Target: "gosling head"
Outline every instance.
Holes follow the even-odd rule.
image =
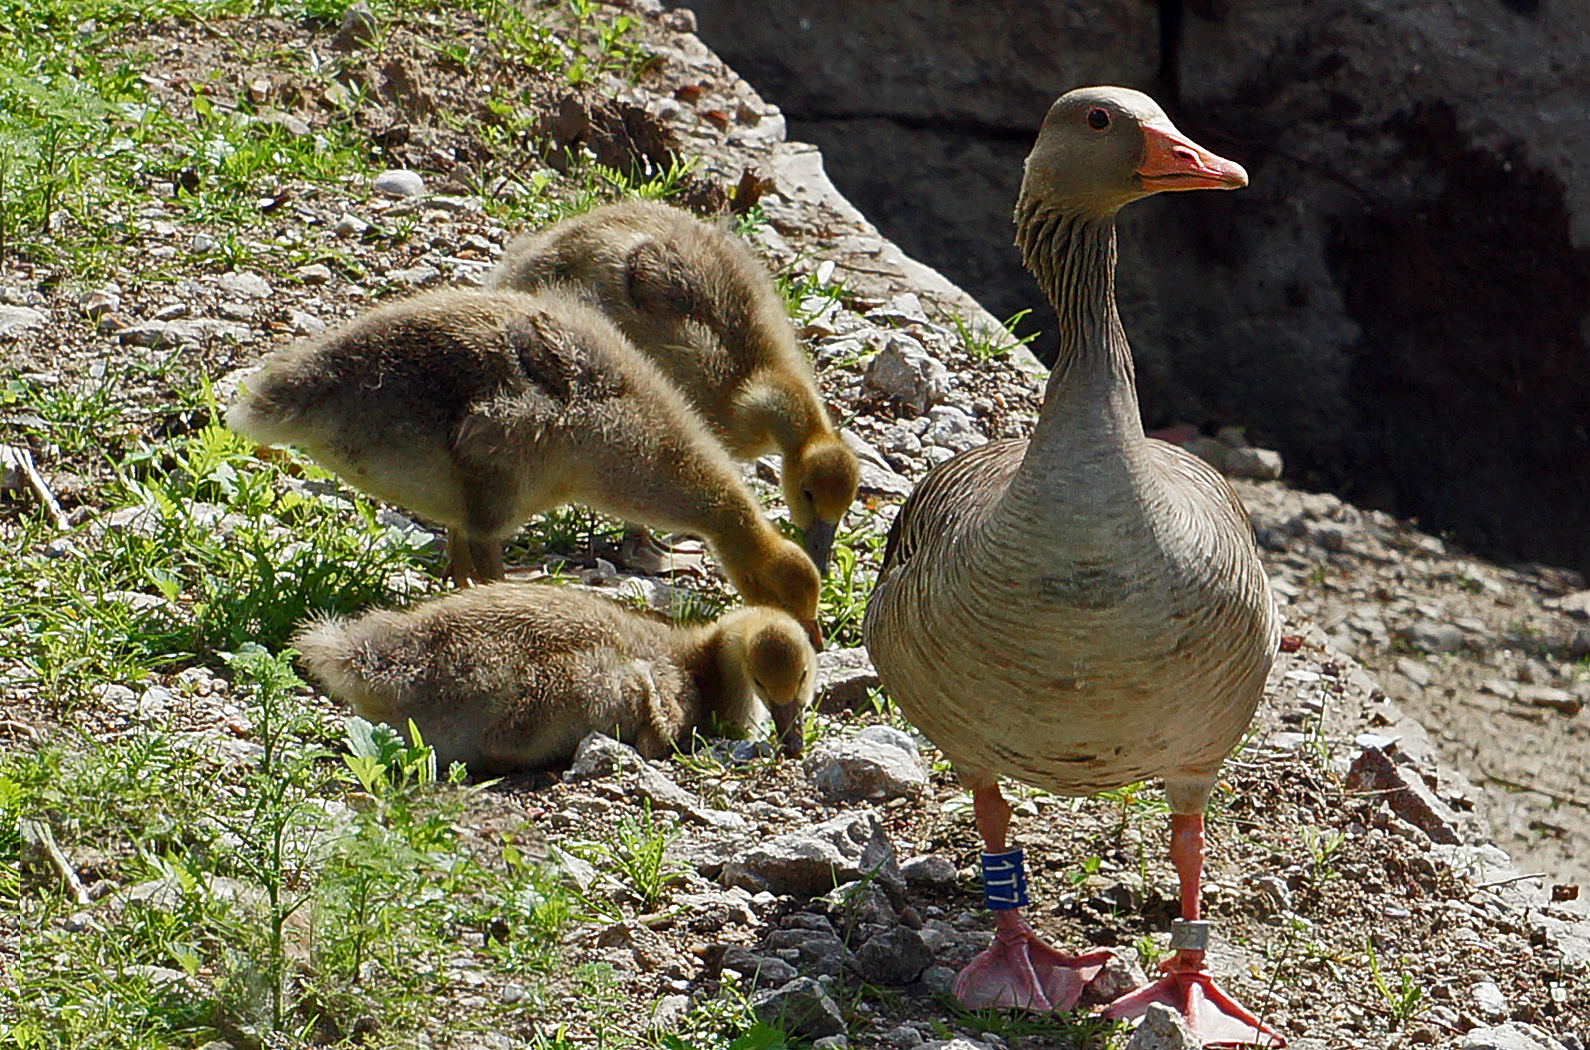
[[[1182,135],[1152,98],[1138,91],[1115,87],[1087,87],[1070,91],[1052,104],[1026,163],[1020,197],[1067,205],[1087,215],[1106,216],[1132,201],[1160,192],[1202,189],[1238,189],[1247,185],[1247,173],[1239,164],[1216,155]]]
[[[745,670],[753,692],[772,715],[781,750],[788,756],[798,756],[803,748],[803,716],[811,702],[815,687],[816,669],[814,654],[803,629],[793,618],[778,610],[754,606],[743,611],[738,625],[743,634]]]
[[[855,499],[859,483],[859,466],[855,455],[836,434],[825,434],[814,438],[801,448],[798,454],[784,464],[783,477],[784,496],[793,521],[802,530],[805,550],[822,574],[826,576],[833,544],[839,524]]]
[[[797,545],[781,536],[769,527],[770,535],[768,542],[737,565],[727,565],[736,588],[748,605],[770,606],[787,611],[803,628],[813,647],[820,650],[823,646],[822,632],[817,622],[817,607],[820,588],[820,578],[812,559]]]

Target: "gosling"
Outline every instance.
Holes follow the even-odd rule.
[[[448,526],[454,578],[460,585],[504,577],[500,542],[533,515],[572,501],[629,521],[695,532],[712,544],[730,580],[749,605],[776,605],[797,617],[820,646],[816,615],[820,582],[814,562],[767,519],[725,451],[671,383],[598,311],[567,294],[444,290],[382,306],[342,327],[286,349],[271,360],[226,415],[228,426],[262,444],[294,444],[356,487]]]
[[[365,718],[405,731],[411,718],[444,769],[456,760],[479,774],[567,765],[584,736],[600,731],[632,745],[647,758],[662,758],[687,745],[696,731],[743,735],[770,713],[783,753],[796,756],[802,748],[803,715],[813,697],[815,656],[800,625],[780,609],[741,607],[706,625],[675,627],[591,594],[551,585],[504,583],[458,591],[406,611],[376,611],[353,620],[331,617],[307,624],[293,639],[310,673]]]
[[[767,272],[740,238],[683,210],[658,202],[628,201],[605,206],[514,240],[487,285],[532,290],[560,283],[582,288],[691,400],[735,457],[745,461],[776,450],[783,456],[782,487],[792,519],[803,532],[806,550],[825,573],[837,527],[856,496],[859,474],[856,458],[835,429],[821,400],[809,361],[799,346],[780,296]]]

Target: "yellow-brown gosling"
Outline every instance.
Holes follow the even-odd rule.
[[[673,385],[600,312],[567,294],[444,290],[379,307],[351,322],[275,354],[226,414],[229,427],[263,444],[293,444],[356,487],[448,526],[455,579],[480,582],[503,577],[500,543],[534,514],[574,502],[629,521],[696,533],[712,544],[729,578],[748,604],[779,606],[798,618],[820,645],[815,615],[820,582],[812,560],[766,518],[728,455]]]
[[[328,618],[307,624],[293,639],[312,675],[369,721],[386,723],[405,735],[411,718],[435,751],[440,769],[459,761],[478,773],[566,765],[584,736],[599,731],[630,744],[647,758],[661,758],[688,744],[693,732],[744,734],[770,713],[783,751],[793,756],[801,751],[803,716],[814,690],[815,658],[803,628],[783,610],[757,606],[737,608],[710,625],[675,627],[592,594],[541,584],[502,583],[455,592],[405,611],[375,611],[354,619]]]
[[[905,714],[949,757],[973,795],[976,824],[983,842],[985,898],[996,913],[995,944],[960,972],[953,991],[966,1006],[1014,1005],[1040,1011],[1069,1008],[1104,960],[1101,952],[1070,958],[1046,946],[1020,916],[1026,889],[1018,851],[1006,851],[1011,810],[998,789],[1001,775],[1064,795],[1086,795],[1151,777],[1163,779],[1171,814],[1171,857],[1181,884],[1181,909],[1163,979],[1110,1004],[1109,1017],[1133,1017],[1160,1001],[1181,1010],[1203,1042],[1281,1045],[1281,1037],[1215,985],[1204,964],[1207,924],[1199,921],[1204,809],[1222,762],[1249,726],[1278,647],[1279,618],[1243,506],[1223,478],[1198,458],[1144,435],[1134,392],[1132,356],[1116,310],[1114,214],[1133,201],[1164,191],[1241,188],[1248,182],[1243,168],[1189,141],[1147,95],[1118,88],[1086,88],[1055,101],[1029,155],[1015,213],[1017,245],[1059,313],[1061,348],[1031,440],[1000,440],[963,453],[926,474],[896,518],[864,624],[865,640],[886,689]]]
[[[782,487],[793,522],[803,530],[807,552],[825,572],[836,529],[857,494],[857,459],[836,431],[821,400],[808,358],[800,347],[780,297],[765,268],[733,232],[658,201],[629,201],[606,205],[511,242],[488,284],[528,291],[561,283],[581,287],[692,401],[736,458],[746,460],[777,450],[782,456]]]

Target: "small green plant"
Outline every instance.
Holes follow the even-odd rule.
[[[288,921],[309,899],[304,887],[312,853],[300,847],[305,831],[317,824],[323,812],[312,804],[310,790],[320,750],[302,743],[309,715],[292,697],[292,690],[302,684],[291,667],[291,651],[272,655],[257,645],[247,645],[223,657],[254,700],[254,726],[262,748],[254,766],[244,777],[244,788],[255,803],[245,819],[230,824],[239,844],[233,858],[252,881],[263,888],[267,899],[266,955],[261,974],[244,967],[247,977],[236,984],[248,989],[256,976],[264,978],[268,1009],[264,1018],[270,1032],[282,1032],[287,1021],[288,942],[285,933]]]
[[[1394,989],[1386,980],[1382,972],[1375,948],[1373,935],[1365,935],[1365,949],[1373,983],[1384,999],[1392,1016],[1393,1026],[1401,1025],[1411,1019],[1417,1011],[1423,997],[1422,991],[1411,973],[1404,971],[1400,972],[1398,984]]]
[[[1067,873],[1064,880],[1074,888],[1079,888],[1100,871],[1102,864],[1102,858],[1096,855],[1085,857],[1078,868]]]
[[[1037,338],[1040,333],[1036,331],[1020,335],[1015,330],[1031,313],[1031,309],[1023,309],[1003,321],[998,329],[970,326],[959,313],[951,314],[950,318],[954,324],[962,345],[970,356],[978,360],[991,360],[1004,355],[1014,347],[1027,345]]]
[[[347,753],[343,756],[345,763],[367,792],[378,798],[419,785],[434,784],[437,778],[435,751],[425,744],[418,726],[411,720],[408,724],[410,742],[406,743],[396,731],[384,724],[372,724],[359,716],[348,718],[346,729]],[[448,777],[456,782],[462,781],[466,771],[456,762]]]
[[[680,832],[670,819],[656,816],[647,801],[638,815],[626,814],[619,819],[611,839],[574,846],[571,851],[587,860],[599,863],[614,870],[637,899],[642,912],[649,911],[661,900],[675,877],[686,869],[678,862],[668,860],[667,849]]]
[[[663,1050],[790,1050],[792,1039],[786,1032],[757,1018],[751,1007],[749,996],[731,972],[723,976],[716,997],[698,1003],[682,1020],[677,1031],[662,1035],[660,1043]]]
[[[1338,875],[1334,865],[1334,858],[1345,843],[1344,833],[1339,830],[1324,832],[1314,827],[1303,827],[1302,832],[1303,842],[1310,858],[1310,870],[1316,885],[1322,885]]]

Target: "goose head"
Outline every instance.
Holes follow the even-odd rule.
[[[859,483],[859,469],[856,457],[837,435],[823,434],[809,441],[783,470],[784,495],[793,521],[802,531],[804,548],[821,573],[826,576],[833,543],[840,522],[855,499]]]
[[[725,570],[747,605],[776,607],[790,613],[804,630],[813,648],[823,648],[822,632],[817,621],[817,610],[821,581],[813,560],[796,544],[780,535],[769,526],[767,539],[743,557],[724,557]]]
[[[795,620],[778,610],[755,607],[742,611],[736,625],[742,639],[744,664],[752,691],[771,713],[781,749],[788,756],[799,755],[803,747],[803,717],[812,700],[815,687],[816,669],[814,653],[803,629]]]
[[[1200,189],[1240,189],[1248,184],[1244,167],[1211,152],[1182,135],[1152,98],[1138,91],[1116,87],[1086,87],[1068,92],[1052,104],[1025,165],[1020,197],[1025,201],[1040,201],[1093,217],[1109,216],[1126,204],[1156,193]]]

